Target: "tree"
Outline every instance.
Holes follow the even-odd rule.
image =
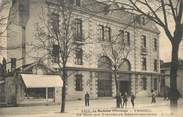
[[[4,33],[6,25],[7,17],[4,12],[4,11],[7,7],[9,3],[9,1],[8,0],[6,1],[2,0],[1,2],[0,0],[0,33],[1,37],[3,33]]]
[[[77,47],[81,45],[82,37],[82,31],[80,26],[82,22],[81,20],[73,18],[73,9],[74,7],[72,2],[70,1],[63,1],[59,0],[53,1],[49,0],[51,1],[47,1],[48,6],[48,10],[50,7],[50,12],[47,13],[49,14],[44,14],[44,8],[43,10],[43,14],[41,14],[40,21],[42,22],[37,23],[35,29],[36,27],[36,30],[35,37],[37,42],[34,46],[33,44],[34,50],[41,50],[38,52],[44,52],[41,54],[39,54],[38,58],[48,59],[53,61],[53,62],[57,64],[60,72],[60,75],[63,81],[62,94],[61,98],[62,96],[61,113],[65,112],[66,89],[66,83],[69,76],[67,66],[68,60],[72,53],[76,48]],[[54,11],[51,11],[51,7],[52,9]]]
[[[5,33],[8,25],[7,22],[8,19],[7,12],[6,12],[10,5],[10,2],[12,1],[8,0],[0,0],[0,40],[1,40],[5,37],[6,37]],[[2,50],[5,48],[2,44],[0,47],[1,51]]]
[[[111,71],[114,76],[115,83],[116,89],[116,104],[119,109],[120,106],[118,102],[117,96],[120,96],[119,86],[118,79],[121,66],[125,63],[128,58],[130,53],[133,48],[134,47],[130,47],[130,33],[125,31],[125,29],[130,25],[126,25],[128,26],[124,28],[119,30],[119,33],[118,30],[116,34],[108,34],[109,35],[103,38],[101,43],[102,49],[102,54],[103,54],[108,57],[109,57],[111,61],[110,62],[111,67],[112,67]],[[110,33],[111,32],[109,28],[108,33]],[[106,33],[108,31],[103,32]],[[111,35],[113,36],[110,36]]]
[[[176,93],[177,91],[177,82],[176,77],[177,79],[178,61],[178,57],[179,46],[183,36],[183,0],[153,0],[155,1],[149,0],[128,0],[128,2],[126,3],[118,3],[126,7],[126,10],[142,15],[148,19],[154,22],[160,26],[164,31],[168,39],[171,43],[172,49],[171,56],[171,60],[170,79],[170,96],[171,94],[170,101],[171,107],[177,107],[177,102],[178,98]],[[173,29],[169,27],[173,25]],[[170,22],[169,20],[171,19],[172,21]]]
[[[4,45],[3,41],[6,36],[5,33],[8,25],[7,22],[8,17],[6,13],[6,11],[9,7],[9,5],[10,1],[8,0],[0,0],[0,51],[2,54],[1,50],[2,52],[5,48],[5,43]],[[0,58],[1,59],[2,59],[2,65],[0,61],[0,94],[1,92],[0,98],[0,102],[3,101],[1,102],[5,102],[5,81],[4,77],[5,79],[6,67],[6,61],[4,57],[6,56],[2,55],[4,54],[0,55],[2,58]]]

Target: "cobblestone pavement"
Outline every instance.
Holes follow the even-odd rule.
[[[85,107],[83,101],[67,101],[66,104],[66,112],[64,113],[59,113],[60,109],[60,105],[46,105],[28,106],[0,108],[0,117],[122,117],[120,116],[127,117],[177,117],[183,117],[183,101],[182,97],[179,101],[179,106],[177,112],[180,115],[175,115],[175,111],[170,111],[169,105],[169,101],[162,100],[164,99],[162,98],[157,98],[157,103],[153,104],[151,104],[151,98],[145,98],[137,97],[135,101],[135,107],[134,109],[132,108],[130,100],[128,102],[128,107],[126,108],[118,108],[118,110],[115,106],[115,99],[109,98],[105,98],[96,100],[92,100],[90,101],[90,105],[89,107]]]

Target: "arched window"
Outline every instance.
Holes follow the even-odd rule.
[[[131,64],[130,63],[126,58],[123,63],[120,65],[119,70],[122,71],[130,71],[131,69]]]
[[[109,69],[111,69],[112,63],[111,65],[111,60],[107,57],[105,56],[104,56],[100,57],[100,59],[98,61],[98,68]]]

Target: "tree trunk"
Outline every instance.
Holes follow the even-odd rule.
[[[116,87],[116,107],[119,108],[120,108],[120,105],[119,105],[117,97],[120,95],[119,92],[119,88],[117,78],[117,70],[115,66],[114,69],[114,75]]]
[[[177,43],[173,43],[172,46],[172,54],[171,61],[170,76],[170,105],[172,108],[176,108],[177,106],[177,102],[178,98],[176,92],[177,94],[177,78],[178,62],[178,56],[179,44]]]
[[[67,71],[65,67],[63,67],[63,73],[62,77],[63,81],[62,93],[62,97],[61,108],[61,113],[64,113],[65,111],[65,107],[66,93],[66,85],[67,75]]]

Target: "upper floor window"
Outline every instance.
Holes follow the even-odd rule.
[[[119,32],[119,36],[121,40],[122,38],[122,44],[124,44],[130,46],[130,32],[122,30],[120,30]]]
[[[59,30],[59,15],[56,13],[51,13],[50,20],[51,30],[54,34],[58,32]]]
[[[82,48],[76,47],[75,54],[75,63],[78,65],[82,65],[83,63],[83,52]]]
[[[57,63],[59,60],[59,52],[60,48],[59,45],[53,44],[52,55],[52,59],[54,63]]]
[[[99,40],[102,41],[110,41],[111,39],[111,28],[106,26],[105,28],[103,25],[99,25],[98,28],[99,36]]]
[[[83,78],[82,74],[77,74],[75,75],[76,79],[75,82],[76,80],[75,84],[76,88],[75,86],[76,91],[82,91],[83,90],[82,83],[82,76]]]
[[[119,36],[118,34],[119,37],[118,38],[120,39],[122,46],[125,42],[124,35],[124,30],[119,30]]]
[[[144,48],[146,48],[146,36],[144,35],[141,36],[142,46]]]
[[[99,39],[100,41],[104,41],[104,26],[103,25],[99,25],[98,27],[99,35]]]
[[[158,39],[154,38],[154,49],[156,52],[158,47],[157,44],[157,40]]]
[[[111,40],[111,28],[106,26],[104,30],[105,31],[104,34],[104,40],[109,41]]]
[[[145,57],[142,57],[142,70],[147,70],[147,61]]]
[[[75,40],[78,41],[82,41],[82,20],[77,18],[75,20]]]
[[[125,32],[125,39],[126,41],[128,46],[130,46],[130,32],[126,31]]]
[[[124,40],[124,30],[119,30],[119,38],[123,40]]]
[[[154,71],[157,71],[158,69],[158,64],[156,58],[154,61]]]

